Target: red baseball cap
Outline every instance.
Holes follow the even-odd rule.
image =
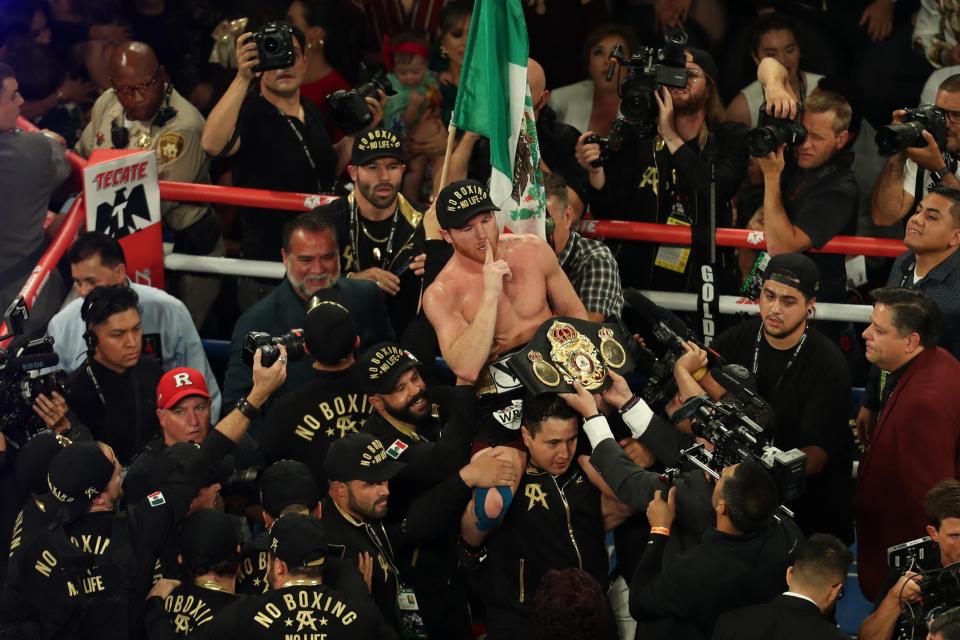
[[[210,395],[203,375],[195,369],[184,367],[179,367],[165,373],[160,380],[157,387],[157,407],[163,409],[168,409],[184,398],[190,396],[199,396],[210,399]]]

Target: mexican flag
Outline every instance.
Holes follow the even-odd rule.
[[[475,0],[457,98],[452,121],[457,128],[477,133],[489,139],[492,174],[489,190],[493,203],[500,208],[498,223],[503,231],[517,233],[532,233],[544,238],[544,221],[546,206],[533,106],[527,81],[528,39],[520,0]]]

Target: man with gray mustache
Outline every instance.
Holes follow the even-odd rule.
[[[230,358],[223,391],[223,407],[229,408],[249,391],[251,372],[240,356],[244,337],[251,331],[262,331],[276,337],[303,326],[311,299],[317,298],[334,300],[348,309],[357,326],[361,349],[384,340],[394,340],[394,335],[382,292],[373,282],[340,277],[340,254],[337,241],[336,217],[318,210],[300,214],[285,227],[281,255],[286,271],[285,279],[268,294],[242,314],[235,325],[231,341]],[[296,360],[291,358],[287,368],[287,380],[274,397],[299,388],[314,378],[312,356]],[[251,426],[251,433],[256,433],[262,424],[262,416],[255,418]]]

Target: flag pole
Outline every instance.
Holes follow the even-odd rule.
[[[441,189],[447,185],[448,171],[457,130],[452,117],[448,127],[448,135],[444,159],[440,179],[434,195],[438,194]]]

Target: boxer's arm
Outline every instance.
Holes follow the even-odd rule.
[[[572,317],[585,320],[590,320],[586,310],[583,304],[562,268],[552,250],[544,243],[539,243],[542,245],[540,261],[543,266],[548,300],[551,309],[556,315]]]
[[[475,317],[471,323],[467,321],[458,305],[461,297],[445,291],[445,283],[437,281],[426,290],[423,299],[423,307],[428,319],[436,332],[441,352],[447,364],[457,377],[470,383],[475,383],[490,354],[493,341],[496,322],[499,295],[485,290]]]

